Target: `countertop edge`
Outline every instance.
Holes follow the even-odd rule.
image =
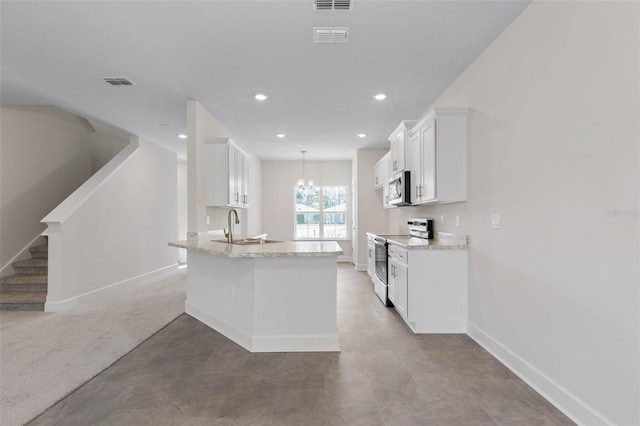
[[[276,250],[280,248],[282,251],[267,251],[263,252],[249,251],[244,250],[255,250],[256,246],[231,246],[220,243],[220,247],[210,247],[202,246],[201,243],[191,243],[187,241],[168,242],[168,246],[190,250],[210,255],[231,258],[280,258],[284,257],[288,258],[297,257],[337,257],[345,253],[341,250],[311,251],[300,251],[290,248],[281,248],[269,243],[268,247]],[[205,245],[210,244],[207,241]]]

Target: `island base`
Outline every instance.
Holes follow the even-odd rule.
[[[189,251],[188,260],[186,313],[252,352],[306,352],[339,351],[340,347],[337,332],[337,270],[335,257],[227,258]]]

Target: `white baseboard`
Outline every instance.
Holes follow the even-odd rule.
[[[356,270],[361,272],[365,271],[366,273],[367,269],[367,265],[366,263],[364,264],[355,264],[355,268]]]
[[[208,313],[192,304],[188,300],[185,304],[185,313],[200,321],[236,343],[251,352],[340,352],[339,340],[337,335],[322,335],[270,336],[251,336],[251,334],[228,323],[215,316]]]
[[[252,351],[252,340],[249,334],[208,313],[201,309],[194,306],[187,301],[185,304],[185,313],[200,321],[249,351]]]
[[[102,287],[61,301],[49,301],[48,296],[45,305],[45,312],[58,312],[66,310],[76,305],[100,298],[108,297],[109,295],[118,290],[118,286],[125,284],[131,284],[132,282],[153,279],[157,278],[165,274],[178,269],[179,265],[177,264],[173,264],[147,273],[146,273],[133,277],[111,284]]]
[[[352,262],[352,257],[347,255],[340,255],[342,256],[338,256],[337,261],[338,262]]]
[[[559,384],[522,358],[510,350],[501,343],[474,324],[469,321],[468,326],[468,335],[546,399],[572,420],[580,425],[593,425],[600,424],[613,425],[614,423],[581,400]]]
[[[31,253],[30,255],[29,249],[36,244],[38,240],[42,238],[44,243],[43,235],[46,234],[40,234],[31,241],[18,253],[6,264],[0,269],[0,277],[2,277],[16,273],[15,272],[12,266],[13,263],[21,260],[25,260],[31,258]]]

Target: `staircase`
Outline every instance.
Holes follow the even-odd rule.
[[[43,311],[47,293],[48,243],[29,248],[31,259],[19,261],[12,264],[15,274],[0,278],[0,311]]]

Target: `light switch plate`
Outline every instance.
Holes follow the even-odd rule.
[[[501,229],[501,215],[499,214],[492,214],[491,217],[491,227],[494,229]]]
[[[206,216],[206,225],[210,225],[210,216]]]
[[[459,226],[460,224],[460,219],[459,215],[456,215],[455,218],[455,222],[456,226]]]
[[[442,224],[446,223],[445,222],[444,216],[440,216],[440,223]]]

